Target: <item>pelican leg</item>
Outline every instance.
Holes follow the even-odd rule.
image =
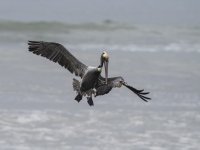
[[[87,101],[90,106],[94,106],[94,104],[92,98],[93,97],[87,97]]]
[[[82,100],[82,96],[79,92],[78,94],[75,98],[76,101],[79,102]]]

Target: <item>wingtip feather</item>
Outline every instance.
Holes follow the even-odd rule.
[[[134,88],[126,83],[124,84],[123,85],[125,86],[133,92],[140,97],[143,101],[147,102],[149,102],[147,101],[152,99],[146,96],[143,96],[149,94],[149,92],[144,92],[144,89],[140,90]]]

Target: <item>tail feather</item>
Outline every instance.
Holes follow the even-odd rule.
[[[82,95],[80,91],[80,82],[78,80],[74,79],[73,78],[73,83],[72,83],[74,91],[76,91],[78,94],[75,98],[76,101],[79,102],[81,101],[83,96]]]
[[[80,93],[80,82],[76,79],[73,78],[73,83],[72,83],[74,91],[77,91],[77,93]]]

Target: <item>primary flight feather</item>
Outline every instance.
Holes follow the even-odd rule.
[[[122,77],[116,77],[108,78],[108,70],[109,56],[107,52],[105,51],[101,54],[100,59],[100,63],[98,67],[87,66],[81,62],[75,57],[62,45],[58,43],[51,42],[35,41],[28,41],[29,48],[28,46],[29,51],[37,55],[43,56],[52,61],[59,64],[67,69],[72,73],[73,73],[81,78],[81,81],[76,80],[78,79],[73,79],[73,87],[76,92],[77,92],[77,97],[76,95],[75,100],[79,102],[81,101],[83,96],[87,96],[87,101],[90,106],[94,105],[93,101],[92,96],[97,96],[106,94],[110,92],[113,88],[118,87],[124,86],[131,90],[133,92],[143,100],[147,102],[150,98],[146,96],[150,92],[144,92],[144,90],[138,90],[127,84]],[[101,76],[102,69],[103,65],[105,68],[105,78]]]

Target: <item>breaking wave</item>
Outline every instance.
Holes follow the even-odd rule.
[[[110,21],[106,21],[101,23],[86,23],[74,24],[58,22],[26,22],[4,21],[0,21],[0,41],[1,45],[23,44],[30,40],[53,41],[61,43],[71,48],[82,50],[89,50],[108,49],[112,50],[133,51],[142,51],[155,52],[159,51],[190,52],[200,52],[200,27],[183,27],[161,26],[134,25],[130,24],[126,24],[118,23]]]

